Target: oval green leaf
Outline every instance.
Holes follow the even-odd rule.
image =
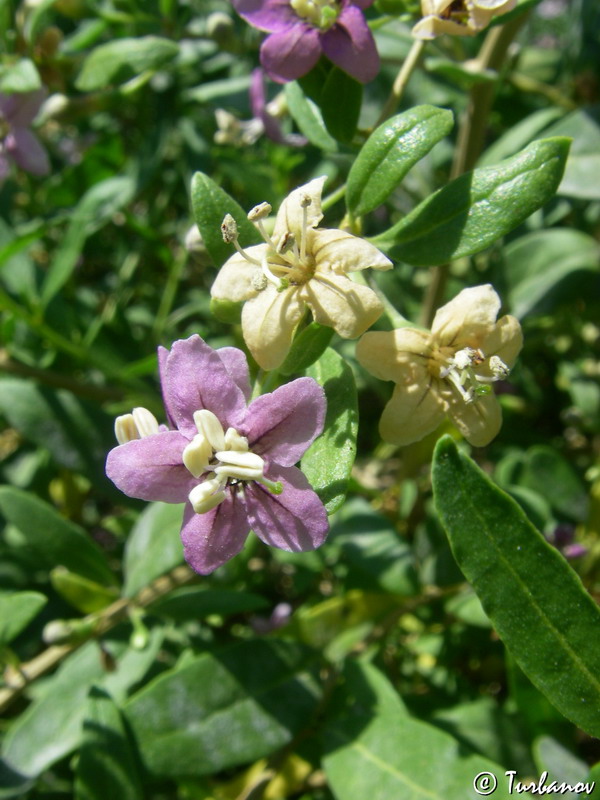
[[[343,502],[346,494],[348,481],[356,455],[356,440],[358,429],[358,418],[357,395],[353,373],[349,365],[332,349],[328,348],[320,359],[306,370],[306,374],[316,380],[324,389],[327,400],[327,412],[323,434],[316,440],[306,452],[301,462],[302,469],[312,486],[323,502],[329,515],[338,509]]]
[[[333,335],[333,329],[329,327],[312,322],[295,337],[290,350],[283,364],[279,369],[280,373],[287,376],[304,371],[322,356]]]
[[[451,438],[445,435],[437,444],[433,464],[433,484],[435,503],[457,562],[480,598],[483,608],[514,658],[532,682],[562,714],[591,735],[600,737],[600,650],[597,646],[597,633],[600,620],[600,611],[564,558],[534,528],[514,501],[495,486],[471,460],[459,451]]]
[[[420,105],[393,117],[377,128],[369,138],[358,155],[349,172],[346,193],[346,201],[350,213],[355,216],[365,215],[381,204],[401,181],[410,169],[431,150],[433,146],[449,133],[453,125],[452,112],[429,105]]]
[[[325,152],[333,152],[337,150],[337,144],[326,128],[320,109],[313,101],[306,97],[298,82],[289,82],[285,88],[285,95],[290,113],[300,130],[312,144]]]
[[[162,37],[147,36],[138,38],[122,38],[96,47],[86,58],[75,84],[79,91],[91,91],[104,88],[113,82],[121,82],[148,70],[157,70],[176,57],[179,53],[179,45],[173,41]]]
[[[570,139],[557,137],[534,142],[518,154],[494,167],[481,168],[464,174],[433,194],[390,229],[372,240],[375,245],[384,250],[393,258],[418,266],[434,266],[481,251],[522,223],[529,215],[541,207],[554,195],[562,177],[570,143]]]
[[[41,593],[30,591],[0,594],[0,648],[12,641],[29,623],[41,610],[47,603],[47,597]]]
[[[351,142],[354,136],[358,122],[362,102],[363,86],[344,71],[334,66],[330,71],[323,86],[320,105],[324,122],[330,134],[340,142]]]

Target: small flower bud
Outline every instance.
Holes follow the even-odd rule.
[[[272,206],[264,201],[251,209],[247,216],[249,221],[254,222],[265,219],[271,214],[272,210]]]
[[[221,230],[224,243],[231,243],[238,240],[238,229],[235,220],[231,214],[226,214],[221,225]]]

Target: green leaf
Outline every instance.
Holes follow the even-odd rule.
[[[398,695],[383,674],[370,664],[348,661],[343,688],[339,692],[339,704],[344,710],[326,726],[322,737],[327,751],[322,763],[336,800],[355,800],[360,797],[375,800],[399,799],[406,800],[474,800],[478,797],[473,788],[473,780],[480,772],[491,772],[501,779],[505,769],[467,750],[463,744],[438,728],[412,718]],[[494,800],[508,800],[509,794],[500,779]]]
[[[576,230],[556,228],[551,230],[535,231],[509,243],[504,250],[505,267],[504,274],[508,290],[508,299],[511,311],[517,318],[521,319],[534,311],[544,298],[551,293],[564,278],[580,270],[589,270],[598,271],[598,256],[600,251],[596,240],[584,233]]]
[[[95,582],[74,573],[64,567],[60,566],[54,568],[50,575],[51,584],[55,590],[72,606],[83,613],[88,614],[99,611],[107,606],[118,598],[118,593],[116,589],[107,588]]]
[[[420,105],[393,117],[378,127],[369,138],[361,150],[351,168],[348,177],[346,199],[349,211],[355,216],[361,216],[371,211],[381,204],[401,181],[410,169],[431,150],[433,146],[449,133],[453,125],[452,112],[429,105]]]
[[[564,176],[558,189],[558,194],[562,196],[592,200],[600,200],[600,189],[596,177],[600,168],[600,117],[596,108],[574,111],[547,129],[544,135],[572,137],[573,142],[566,165]]]
[[[578,783],[585,780],[588,770],[586,762],[578,758],[555,739],[549,736],[542,736],[535,740],[533,750],[539,772],[549,771],[548,783],[555,779],[559,784],[565,782],[574,786]]]
[[[180,621],[192,619],[200,619],[215,614],[226,616],[254,611],[268,607],[268,603],[262,596],[255,593],[224,589],[211,590],[204,587],[185,587],[170,593],[151,605],[152,613],[160,615],[164,615]]]
[[[147,36],[138,38],[122,38],[96,47],[85,60],[75,83],[77,89],[81,91],[91,91],[104,88],[112,83],[121,82],[130,77],[136,76],[147,70],[157,70],[173,60],[179,53],[179,45],[175,42],[161,37]]]
[[[9,94],[14,93],[25,93],[34,91],[41,88],[42,84],[38,71],[34,63],[29,59],[23,58],[12,64],[4,64],[0,65],[0,92]]]
[[[83,727],[83,740],[76,771],[75,794],[76,800],[105,800],[112,797],[121,800],[142,800],[143,793],[137,765],[132,746],[127,735],[119,709],[110,695],[97,687],[93,687],[88,698]]]
[[[566,138],[537,140],[515,156],[494,167],[480,168],[464,174],[433,194],[390,229],[370,241],[397,259],[418,266],[433,266],[476,253],[484,249],[519,225],[532,213],[544,205],[555,193],[561,179],[570,143]]]
[[[139,517],[129,536],[125,550],[123,566],[125,577],[123,592],[124,596],[131,597],[154,580],[183,562],[183,548],[180,537],[183,512],[183,504],[169,504],[156,502],[148,505]]]
[[[254,640],[235,644],[216,653],[206,653],[160,676],[134,696],[124,710],[137,742],[143,762],[149,771],[160,776],[200,776],[249,762],[268,755],[290,742],[295,733],[308,723],[318,701],[318,690],[313,679],[306,670],[313,657],[310,653],[294,644],[281,641]]]
[[[230,214],[236,222],[241,246],[245,248],[251,245],[262,242],[262,238],[253,224],[248,221],[246,211],[207,175],[201,172],[196,172],[192,178],[191,191],[191,199],[194,218],[208,252],[215,265],[220,268],[235,252],[232,244],[227,244],[222,240],[221,225],[226,214]]]
[[[546,445],[536,445],[528,450],[525,456],[522,473],[519,482],[523,486],[537,492],[546,499],[552,509],[574,521],[582,522],[586,519],[588,512],[588,500],[586,488],[569,462],[550,446]]]
[[[41,593],[30,591],[7,593],[0,594],[0,648],[12,641],[37,615],[47,602],[47,598]]]
[[[543,692],[561,713],[591,735],[600,736],[600,654],[595,637],[600,619],[600,611],[562,556],[536,531],[515,502],[499,489],[464,455],[460,453],[451,438],[446,436],[439,441],[434,454],[433,481],[435,503],[457,562],[479,596],[484,610],[515,659],[534,685]]]
[[[114,585],[115,579],[104,554],[82,528],[65,519],[51,506],[35,496],[14,487],[5,486],[0,488],[0,510],[7,520],[17,527],[25,539],[28,548],[35,552],[40,567],[51,569],[58,565],[63,565],[73,572],[103,584]]]
[[[328,346],[333,334],[332,328],[312,322],[294,339],[290,350],[285,360],[278,371],[282,374],[287,376],[304,371],[320,358]]]
[[[329,133],[337,140],[343,142],[351,142],[355,133],[360,113],[363,93],[363,86],[344,71],[334,66],[329,72],[322,89],[320,106],[323,116],[323,120]]]
[[[86,240],[91,235],[111,220],[115,212],[127,205],[134,196],[136,185],[131,177],[121,176],[104,180],[92,186],[84,195],[73,211],[70,224],[54,255],[47,273],[42,290],[42,303],[47,304],[67,282],[76,266]]]
[[[335,152],[338,148],[337,143],[327,130],[320,109],[313,101],[306,97],[298,82],[290,82],[285,85],[285,95],[290,113],[301,131],[311,143],[325,152]]]
[[[358,413],[356,388],[352,368],[333,350],[329,347],[320,359],[307,369],[306,375],[313,378],[324,388],[327,401],[327,410],[324,431],[306,452],[301,462],[302,470],[323,502],[329,514],[338,509],[344,501],[348,482],[356,454],[356,440],[358,429]]]

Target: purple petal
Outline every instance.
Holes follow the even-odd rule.
[[[231,347],[218,348],[216,352],[223,363],[230,377],[238,387],[244,396],[247,403],[250,399],[252,391],[250,384],[248,363],[245,354],[237,348]]]
[[[285,135],[277,118],[271,114],[266,109],[266,97],[264,83],[264,74],[262,69],[258,68],[253,71],[249,93],[252,112],[254,116],[262,122],[266,136],[277,143],[284,144],[294,147],[304,147],[308,142],[307,138],[299,134],[291,133]]]
[[[197,432],[193,419],[194,411],[208,409],[215,414],[225,429],[230,426],[237,428],[246,411],[246,402],[241,390],[231,377],[217,352],[210,347],[196,334],[186,340],[179,340],[174,343],[167,358],[163,380],[163,391],[166,398],[166,405],[179,430],[190,438]]]
[[[6,105],[0,106],[0,110],[13,126],[18,127],[28,127],[37,115],[42,105],[48,94],[47,88],[43,87],[39,89],[31,92],[15,94],[9,96]]]
[[[201,574],[208,574],[236,555],[242,550],[250,528],[244,501],[239,494],[230,492],[224,501],[206,514],[196,514],[190,503],[186,505],[181,532],[185,559],[194,570]]]
[[[266,474],[270,480],[279,481],[283,484],[283,492],[279,495],[274,495],[257,483],[248,484],[245,490],[248,519],[252,529],[264,543],[289,551],[305,551],[314,549],[322,544],[327,534],[329,527],[325,508],[301,471],[295,467],[270,468]]]
[[[355,6],[347,6],[341,13],[335,25],[321,36],[321,44],[324,53],[332,62],[360,82],[366,83],[374,79],[378,73],[380,65],[379,57],[373,37],[361,11]]]
[[[309,72],[319,59],[321,52],[321,47],[317,30],[302,22],[297,22],[284,30],[273,33],[263,42],[260,52],[261,64],[272,79],[278,82],[283,83],[294,80]]]
[[[168,399],[165,392],[166,380],[166,364],[170,350],[161,346],[157,347],[158,363],[159,379],[161,386],[162,398],[168,424],[170,428],[175,428],[176,426],[171,412],[169,406]]]
[[[374,0],[351,0],[351,2],[346,2],[342,1],[342,8],[350,5],[354,5],[363,10],[371,6]]]
[[[116,447],[109,452],[106,464],[106,474],[113,483],[128,496],[150,501],[159,501],[177,503],[186,501],[189,493],[198,482],[182,464],[182,451],[189,441],[177,431],[165,431],[141,439],[137,439]]]
[[[305,377],[282,386],[270,394],[262,395],[253,401],[248,408],[244,429],[244,434],[248,439],[251,450],[257,454],[267,456],[270,462],[286,467],[296,464],[309,446],[323,430],[326,410],[325,392],[314,379]]]
[[[35,135],[29,129],[22,127],[15,127],[5,140],[5,144],[8,150],[19,167],[32,174],[41,176],[50,173],[50,164],[47,153]]]
[[[248,23],[255,27],[268,32],[276,32],[282,30],[299,19],[291,7],[289,0],[233,0],[233,5],[238,14],[244,18]]]

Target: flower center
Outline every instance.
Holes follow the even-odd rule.
[[[443,19],[448,19],[456,21],[454,22],[464,23],[468,20],[469,12],[465,5],[465,0],[452,0],[444,10],[440,12],[439,16]]]
[[[205,409],[194,412],[193,418],[198,432],[184,450],[182,456],[184,465],[195,478],[205,477],[199,484],[192,489],[188,497],[196,513],[206,513],[221,503],[226,497],[228,488],[239,487],[242,492],[244,482],[255,481],[263,485],[274,494],[281,494],[282,484],[271,481],[264,476],[264,460],[258,455],[250,451],[247,439],[230,426],[225,433],[215,414]]]
[[[339,4],[334,0],[291,0],[290,4],[295,12],[300,18],[309,22],[312,26],[324,31],[329,29],[336,21],[340,12]]]
[[[458,351],[451,357],[445,359],[444,364],[439,366],[439,377],[449,381],[458,392],[465,403],[469,404],[475,402],[479,396],[487,395],[492,392],[491,384],[508,376],[510,371],[506,364],[496,355],[491,356],[487,362],[487,368],[490,374],[484,375],[477,373],[476,368],[485,365],[486,357],[480,349],[466,347]]]
[[[268,246],[262,261],[253,258],[239,245],[237,224],[231,215],[226,215],[221,226],[223,238],[226,243],[232,243],[244,259],[258,268],[252,282],[256,291],[263,291],[270,282],[281,292],[291,286],[303,285],[315,275],[316,263],[308,245],[308,240],[310,228],[308,224],[308,208],[312,202],[309,196],[305,194],[300,203],[302,210],[302,220],[299,243],[291,231],[287,231],[276,243],[267,232],[264,225],[264,219],[270,215],[272,208],[268,203],[262,203],[251,210],[248,214],[248,218],[255,226]]]

